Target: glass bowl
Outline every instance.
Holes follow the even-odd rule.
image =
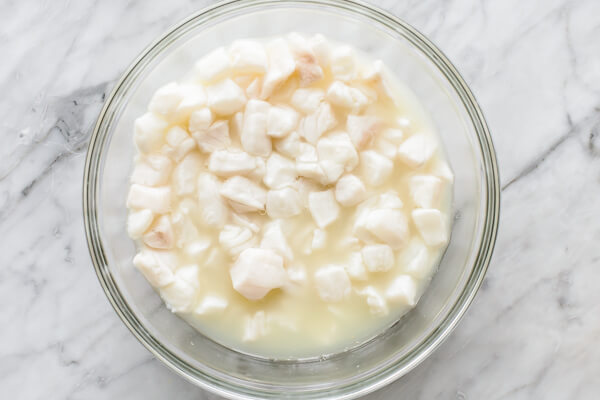
[[[353,398],[377,389],[405,374],[426,358],[451,332],[473,299],[484,277],[494,247],[499,215],[499,178],[493,145],[483,116],[470,90],[447,58],[427,39],[413,28],[391,15],[363,3],[338,0],[308,0],[304,1],[256,0],[219,3],[192,16],[176,26],[142,53],[120,79],[102,109],[89,144],[84,176],[83,204],[86,233],[91,257],[102,287],[118,315],[140,342],[167,366],[193,383],[225,397],[249,399],[260,398]],[[429,287],[415,308],[383,333],[351,350],[318,359],[296,360],[271,360],[245,355],[218,344],[204,336],[164,307],[160,298],[131,264],[136,246],[127,236],[125,203],[134,152],[132,136],[133,120],[143,113],[152,94],[158,87],[181,76],[207,51],[242,37],[266,37],[291,32],[321,33],[335,41],[352,44],[374,58],[381,58],[416,95],[436,126],[455,174],[453,209],[454,217],[451,240]]]

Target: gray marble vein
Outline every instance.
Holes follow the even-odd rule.
[[[434,354],[406,377],[367,397],[371,399],[596,399],[600,390],[600,245],[600,3],[596,0],[405,0],[372,0],[425,32],[454,62],[472,88],[489,122],[499,157],[503,190],[501,225],[495,255],[481,291],[460,326]],[[81,187],[85,152],[90,132],[107,93],[132,59],[165,29],[210,1],[0,0],[0,136],[0,238],[0,388],[4,398],[29,399],[216,399],[163,367],[131,335],[112,310],[97,281],[87,250],[82,222]]]

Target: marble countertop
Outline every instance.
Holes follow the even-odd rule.
[[[496,145],[502,178],[501,224],[495,254],[483,286],[469,312],[449,339],[428,359],[408,375],[367,399],[593,399],[600,393],[600,217],[600,3],[596,0],[453,0],[372,1],[406,20],[430,37],[449,56],[471,86],[486,115]],[[153,39],[178,20],[210,3],[206,1],[0,0],[0,133],[4,143],[0,148],[0,370],[0,388],[4,398],[29,399],[216,399],[172,373],[139,344],[114,313],[103,293],[92,268],[85,241],[81,205],[82,173],[88,138],[105,96],[130,61]]]

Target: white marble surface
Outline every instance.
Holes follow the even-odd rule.
[[[496,251],[483,287],[462,323],[438,351],[409,375],[367,398],[377,399],[593,399],[600,393],[600,217],[600,2],[596,0],[412,0],[376,2],[429,35],[455,63],[473,89],[487,117],[497,147],[503,186],[501,226]],[[0,148],[0,387],[2,398],[33,399],[163,399],[211,399],[216,398],[181,379],[158,362],[133,337],[113,312],[97,281],[86,249],[81,212],[81,183],[85,151],[91,128],[107,92],[133,57],[162,31],[209,1],[0,0],[0,132],[3,144]]]

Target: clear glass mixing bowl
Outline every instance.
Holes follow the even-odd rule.
[[[471,302],[482,281],[493,250],[499,217],[499,178],[493,145],[483,116],[470,90],[450,62],[428,39],[399,19],[365,4],[338,0],[256,0],[219,3],[183,21],[146,49],[123,75],[104,105],[91,139],[86,161],[83,196],[85,226],[90,252],[99,280],[116,312],[139,341],[167,366],[194,383],[223,396],[234,398],[350,398],[365,394],[402,376],[422,361],[448,336]],[[134,243],[127,237],[125,201],[134,152],[132,134],[133,120],[143,113],[152,94],[158,87],[181,76],[195,60],[210,50],[238,38],[275,36],[290,32],[321,33],[336,41],[350,43],[375,58],[381,58],[416,95],[438,129],[455,175],[453,210],[455,214],[451,240],[436,275],[416,308],[379,336],[348,352],[306,361],[267,360],[241,354],[208,339],[164,307],[159,297],[133,267]]]

